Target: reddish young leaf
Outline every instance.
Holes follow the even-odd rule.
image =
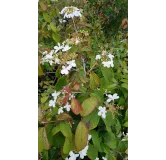
[[[64,120],[70,122],[71,122],[71,125],[73,123],[73,119],[69,114],[65,113],[61,113],[61,114],[57,116],[57,120],[59,121],[63,121]]]
[[[71,89],[67,86],[66,85],[63,89],[68,93],[71,93]]]
[[[69,99],[69,95],[65,95],[64,99],[62,100],[62,104],[66,105]]]
[[[83,109],[81,105],[77,99],[73,98],[71,101],[71,109],[74,114],[78,115],[82,110]]]

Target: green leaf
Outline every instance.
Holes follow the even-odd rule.
[[[61,132],[57,133],[54,137],[54,141],[53,146],[57,148],[59,148],[63,147],[65,140],[65,138]]]
[[[52,135],[54,135],[60,131],[61,131],[60,128],[60,126],[55,126],[57,127],[54,127],[52,131]]]
[[[40,64],[38,66],[38,76],[43,76],[44,74]]]
[[[92,97],[96,97],[101,104],[103,103],[104,98],[103,94],[104,95],[102,91],[100,90],[95,90],[94,92],[89,95]]]
[[[128,121],[126,121],[123,125],[124,127],[128,127]]]
[[[115,135],[111,132],[107,132],[103,134],[104,139],[104,143],[108,145],[111,149],[115,149],[117,147],[117,143]]]
[[[45,150],[49,150],[49,145],[47,137],[46,131],[44,127],[40,128],[38,130],[38,152],[42,152],[45,148]]]
[[[65,154],[69,154],[70,151],[74,150],[74,146],[73,141],[72,141],[67,138],[65,138],[65,142],[63,148],[63,153]]]
[[[115,84],[108,85],[107,90],[112,90],[117,88],[118,86],[118,84],[114,83]]]
[[[97,148],[92,145],[89,143],[89,145],[87,146],[89,146],[87,154],[90,159],[96,159],[94,158],[98,157],[98,152]]]
[[[41,97],[41,103],[45,103],[47,101],[48,97],[49,96],[43,96],[45,97]]]
[[[52,130],[54,126],[53,124],[47,124],[45,127],[48,141],[48,142],[51,146],[53,142]]]
[[[126,83],[124,83],[120,86],[128,90],[128,84]]]
[[[99,87],[100,83],[99,77],[97,75],[97,73],[96,75],[93,71],[91,74],[90,72],[90,87],[91,89],[95,89]]]
[[[101,70],[104,77],[107,83],[109,83],[113,77],[114,77],[113,72],[111,68],[103,67],[101,67]]]
[[[98,124],[100,119],[100,116],[98,116],[98,111],[96,108],[92,113],[84,117],[83,117],[82,121],[86,123],[88,127],[89,130],[91,130],[97,127]]]
[[[82,114],[80,115],[84,117],[85,116],[90,115],[88,114],[92,113],[92,111],[96,108],[98,104],[98,100],[94,97],[91,97],[83,101],[82,106],[83,108],[83,112],[82,110],[80,114]]]
[[[47,13],[43,13],[44,20],[47,22],[51,22],[51,18],[50,17]]]
[[[109,153],[106,157],[107,159],[108,160],[116,160],[116,159],[114,155]]]
[[[98,135],[98,132],[94,130],[92,130],[88,133],[92,136],[92,141],[95,147],[100,151],[101,151],[101,145],[100,147],[101,143],[100,145],[101,141],[101,140]]]
[[[55,32],[57,31],[57,29],[54,23],[52,21],[50,24],[52,30]]]
[[[125,113],[125,117],[124,120],[127,121],[128,121],[128,108]]]
[[[48,160],[48,151],[44,151],[43,153],[42,151],[42,156],[43,160]]]
[[[121,130],[121,125],[118,119],[116,119],[117,122],[115,126],[116,131],[116,135],[117,133],[118,135]]]
[[[106,118],[104,119],[103,120],[106,126],[106,128],[108,132],[112,132],[111,127],[112,126],[116,125],[117,122],[115,118],[113,118],[111,110],[110,112],[109,110],[106,114]]]
[[[109,146],[104,143],[101,143],[101,148],[103,153],[104,152],[107,154],[111,153],[110,152],[110,148],[108,147]]]
[[[72,134],[70,126],[68,122],[66,121],[61,121],[59,124],[60,129],[63,135],[69,139],[70,140],[72,140]]]
[[[59,67],[56,71],[56,78],[60,78],[61,74],[60,72],[61,70]]]
[[[76,150],[78,152],[85,148],[86,144],[87,146],[88,138],[88,129],[84,122],[81,121],[78,125],[76,129],[74,141]]]
[[[60,35],[59,34],[54,32],[53,34],[52,32],[52,37],[54,40],[54,41],[58,43],[59,41],[60,43]]]
[[[81,51],[84,52],[89,52],[93,50],[90,48],[84,47],[84,49],[83,47]]]
[[[128,142],[126,141],[119,141],[118,145],[117,150],[121,152],[125,152],[128,147]]]
[[[59,78],[55,86],[56,91],[58,91],[62,89],[67,83],[67,81],[65,76],[61,76],[63,77]]]

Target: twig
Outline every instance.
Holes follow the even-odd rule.
[[[84,72],[86,75],[86,71],[85,64],[84,57],[80,58],[82,59]]]
[[[91,68],[87,73],[88,74],[93,70],[97,63],[96,61],[93,66]]]
[[[72,19],[74,26],[75,32],[78,33],[75,23],[73,17]]]

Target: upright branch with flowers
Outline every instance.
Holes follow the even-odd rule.
[[[97,15],[95,6],[99,5],[98,2],[83,1],[84,4],[70,1],[72,5],[74,4],[77,6],[66,6],[59,1],[41,0],[39,3],[39,62],[38,66],[39,70],[39,97],[38,118],[39,122],[38,141],[39,159],[46,160],[60,159],[69,160],[85,159],[98,160],[120,160],[127,159],[128,123],[127,96],[128,91],[127,83],[128,79],[127,60],[127,36],[126,31],[121,25],[118,33],[108,38],[104,29],[105,25],[101,23],[102,15]]]

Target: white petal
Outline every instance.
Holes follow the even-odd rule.
[[[103,110],[101,109],[104,107],[100,106],[98,108],[99,110]]]
[[[108,103],[112,101],[112,99],[107,99],[107,101]]]
[[[98,115],[101,116],[102,114],[101,110],[100,112],[99,110]]]
[[[104,112],[102,115],[102,118],[106,119],[104,118],[106,118],[106,114]]]

